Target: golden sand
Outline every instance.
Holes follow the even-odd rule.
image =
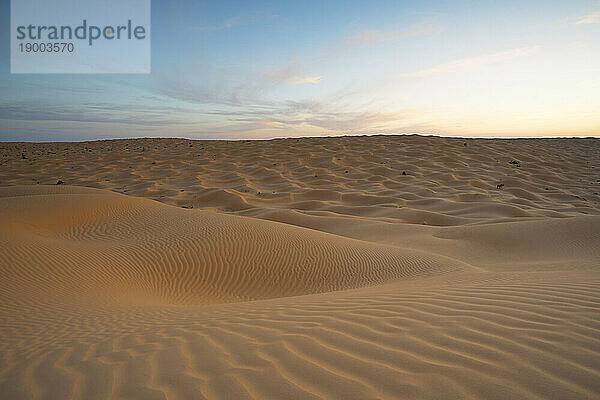
[[[16,399],[589,399],[600,397],[600,139],[459,139],[412,136],[375,136],[225,142],[176,139],[145,139],[43,144],[0,143],[0,398]]]

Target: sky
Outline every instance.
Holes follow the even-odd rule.
[[[10,1],[0,1],[0,105],[0,141],[66,141],[135,137],[183,137],[201,139],[246,139],[282,137],[412,133],[474,137],[600,136],[600,0],[438,1],[210,1],[152,0],[151,16],[151,74],[10,74]]]

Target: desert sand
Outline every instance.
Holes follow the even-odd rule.
[[[464,139],[398,135],[387,136],[284,139],[265,141],[195,141],[184,139],[140,139],[71,143],[0,143],[0,398],[14,399],[599,399],[600,391],[600,139]]]

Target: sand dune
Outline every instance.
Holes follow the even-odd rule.
[[[7,243],[0,257],[5,265],[0,280],[11,284],[1,289],[7,299],[18,298],[25,288],[26,296],[53,297],[82,301],[82,298],[121,301],[123,296],[142,303],[197,304],[250,300],[324,292],[384,283],[414,277],[475,268],[459,261],[414,250],[404,250],[284,224],[244,217],[170,207],[147,199],[141,199],[97,189],[40,185],[0,188],[0,202],[5,212],[0,220],[4,229],[0,236]],[[40,271],[48,271],[42,281]]]
[[[520,140],[471,140],[408,136],[289,139],[264,142],[222,142],[156,139],[40,144],[2,143],[0,149],[0,391],[9,399],[311,399],[473,398],[600,399],[600,195],[600,142],[592,139]]]

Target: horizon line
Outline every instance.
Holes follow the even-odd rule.
[[[105,138],[82,140],[32,141],[34,140],[0,140],[0,143],[32,143],[36,144],[57,143],[79,143],[122,140],[159,139],[186,140],[199,141],[229,141],[233,142],[244,141],[264,141],[294,139],[316,139],[329,138],[352,137],[397,136],[409,136],[432,137],[451,139],[461,139],[465,140],[472,139],[504,140],[527,139],[600,139],[600,134],[588,136],[469,136],[414,133],[366,133],[362,134],[346,134],[319,136],[279,136],[263,138],[193,138],[182,136],[142,136]]]

